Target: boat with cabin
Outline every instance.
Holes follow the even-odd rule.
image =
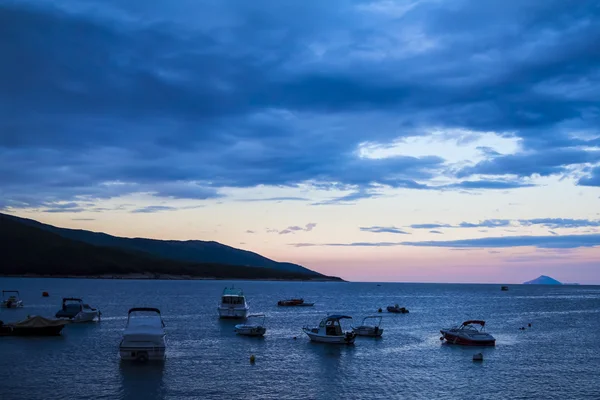
[[[20,298],[19,291],[11,290],[3,290],[2,292],[3,298],[1,304],[0,302],[0,307],[5,308],[20,308],[24,306],[23,302]]]
[[[15,323],[9,324],[5,324],[0,320],[0,336],[56,336],[60,335],[63,328],[70,321],[49,319],[39,316],[28,316],[25,320]]]
[[[277,302],[278,306],[291,306],[300,307],[304,306],[305,307],[310,306],[314,306],[315,303],[309,303],[305,302],[303,298],[292,298],[294,299],[281,300]]]
[[[442,336],[439,340],[446,340],[447,343],[452,344],[474,346],[495,346],[496,339],[490,334],[484,331],[485,325],[485,321],[481,320],[469,320],[464,322],[459,326],[440,330]]]
[[[121,360],[145,362],[149,360],[154,360],[159,361],[164,360],[166,353],[166,338],[165,325],[160,312],[159,308],[150,308],[143,307],[139,308],[131,308],[128,313],[128,319],[119,348],[119,352]]]
[[[354,333],[359,336],[376,337],[382,337],[383,329],[379,326],[381,326],[382,318],[381,316],[368,316],[363,319],[361,326],[356,327],[352,327]]]
[[[218,310],[220,318],[245,319],[249,312],[249,307],[247,303],[242,289],[232,287],[230,288],[226,287],[223,291],[220,304],[218,306]]]
[[[235,331],[238,335],[249,336],[262,336],[266,333],[265,320],[266,317],[265,314],[251,314],[247,316],[246,323],[235,325]]]
[[[100,320],[101,312],[97,309],[92,307],[87,304],[83,303],[82,299],[78,298],[62,298],[62,308],[55,315],[56,318],[66,318],[78,323],[83,322],[90,322],[96,319]]]
[[[342,327],[340,321],[346,319],[352,319],[352,316],[338,315],[330,315],[321,320],[318,327],[313,328],[305,327],[302,328],[303,332],[309,336],[310,340],[316,342],[335,344],[345,344],[349,345],[354,343],[356,338],[356,333],[352,331],[348,331],[344,332]]]

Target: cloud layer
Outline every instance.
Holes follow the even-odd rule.
[[[264,0],[230,3],[207,1],[166,3],[104,0],[42,2],[7,0],[0,5],[4,45],[0,76],[0,119],[0,208],[41,207],[58,212],[62,203],[76,203],[71,212],[81,209],[78,203],[142,192],[161,198],[201,200],[220,197],[223,187],[287,186],[344,187],[355,191],[351,195],[330,200],[331,204],[373,197],[373,187],[450,190],[499,190],[529,187],[531,176],[572,175],[576,170],[579,186],[600,186],[600,107],[600,9],[590,2],[465,1],[461,2],[416,1],[409,8],[390,1],[291,1],[284,5]],[[388,143],[401,137],[428,136],[433,129],[491,133],[520,140],[521,148],[516,154],[503,154],[491,148],[481,150],[486,159],[455,166],[435,154],[417,156],[402,154],[380,159],[359,156],[357,150],[363,142]],[[471,137],[457,137],[457,143],[467,143]]]

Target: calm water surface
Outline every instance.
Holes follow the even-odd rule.
[[[423,399],[600,399],[600,287],[572,286],[549,287],[512,285],[509,292],[501,292],[498,285],[334,283],[234,282],[244,290],[253,313],[266,312],[268,331],[264,339],[235,336],[233,329],[236,322],[217,319],[216,305],[226,281],[157,281],[0,278],[0,288],[20,290],[26,308],[18,310],[0,310],[0,320],[11,322],[33,314],[51,316],[59,309],[62,296],[80,296],[104,313],[101,323],[66,326],[61,337],[51,338],[0,337],[0,399],[146,399],[243,398],[266,399],[385,399],[400,398]],[[167,327],[168,359],[156,365],[130,365],[119,362],[118,348],[128,309],[135,306],[160,307]],[[358,338],[354,346],[336,346],[311,343],[300,330],[303,325],[315,325],[328,313],[351,314],[358,325],[364,316],[376,314],[377,309],[396,303],[407,307],[411,314],[399,315],[384,314],[382,339]],[[496,348],[464,348],[440,344],[439,329],[459,323],[467,319],[485,319],[487,330],[497,338]],[[276,300],[296,296],[318,303],[313,308],[277,308]],[[481,350],[484,354],[484,363],[472,363],[472,355]],[[529,323],[533,327],[522,332],[518,328]],[[41,298],[42,291],[49,291],[51,298]],[[251,365],[248,358],[256,355],[256,363]]]

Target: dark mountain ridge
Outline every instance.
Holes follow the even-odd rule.
[[[0,274],[9,275],[74,275],[78,276],[116,274],[154,274],[187,275],[195,277],[230,279],[276,279],[339,280],[339,278],[328,277],[295,264],[277,262],[252,252],[241,250],[215,242],[191,241],[165,241],[139,238],[133,239],[115,237],[102,233],[56,227],[31,220],[0,213],[0,245],[1,257]]]

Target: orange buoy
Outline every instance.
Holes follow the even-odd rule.
[[[49,297],[49,293],[45,291],[42,293],[42,297]]]

